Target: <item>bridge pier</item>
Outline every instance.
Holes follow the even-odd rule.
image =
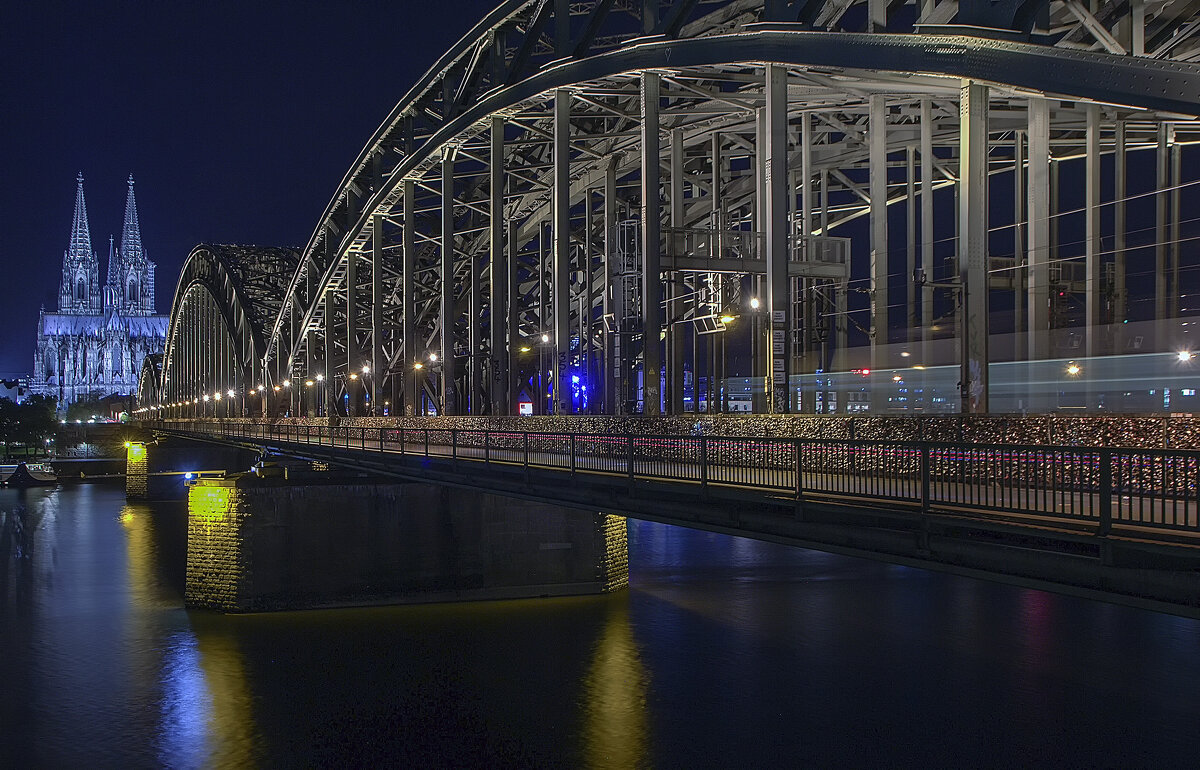
[[[185,599],[188,606],[230,612],[241,612],[392,603],[409,603],[602,593],[626,586],[628,576],[625,518],[422,483],[341,483],[299,482],[242,474],[228,478],[198,480],[191,485],[188,497],[188,548]]]
[[[187,473],[198,474],[220,472],[241,472],[249,469],[258,457],[258,452],[238,447],[199,443],[166,438],[153,441],[138,440],[126,442],[126,495],[128,500],[183,500],[187,495]]]

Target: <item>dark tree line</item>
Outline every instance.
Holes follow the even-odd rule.
[[[58,425],[55,399],[33,394],[20,404],[6,398],[0,398],[0,440],[3,444],[4,459],[8,459],[10,455],[19,451],[23,456],[36,455],[40,452],[45,452],[47,447],[46,440],[53,437]]]

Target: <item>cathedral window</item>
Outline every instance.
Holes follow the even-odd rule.
[[[77,300],[82,301],[86,299],[86,284],[83,278],[81,277],[77,280],[75,297]]]
[[[138,283],[134,280],[130,280],[127,291],[127,300],[132,303],[136,303],[139,301],[138,290]]]

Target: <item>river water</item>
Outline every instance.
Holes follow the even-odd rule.
[[[648,523],[630,522],[631,590],[612,596],[225,616],[183,608],[184,510],[181,504],[127,504],[119,486],[77,485],[48,490],[0,490],[0,767],[243,767],[249,766],[602,767],[1060,766],[1195,767],[1200,725],[1200,621],[960,577]]]

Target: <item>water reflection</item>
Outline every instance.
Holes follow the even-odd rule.
[[[646,766],[649,739],[646,709],[647,675],[639,654],[630,617],[628,595],[623,594],[612,597],[600,637],[594,648],[591,667],[583,683],[585,719],[584,733],[585,755],[589,768],[634,768]]]
[[[127,506],[119,488],[96,485],[24,492],[0,490],[0,721],[0,766],[566,766],[570,767],[910,765],[1021,764],[1183,766],[1200,743],[1186,726],[1200,720],[1200,622],[1053,594],[631,521],[631,590],[616,596],[232,616],[182,609],[186,527],[182,506]]]

